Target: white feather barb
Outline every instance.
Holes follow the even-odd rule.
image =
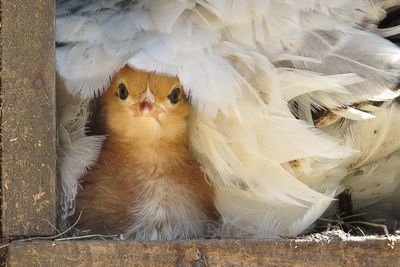
[[[75,141],[69,145],[65,145],[60,148],[60,169],[62,193],[61,206],[63,217],[65,218],[73,214],[75,210],[75,199],[79,186],[79,180],[96,161],[100,152],[105,136],[85,136]]]
[[[348,107],[349,108],[337,109],[332,109],[331,111],[336,114],[342,117],[352,120],[366,120],[375,118],[375,116],[371,114],[354,108]]]

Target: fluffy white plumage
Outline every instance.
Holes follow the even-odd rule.
[[[395,115],[399,108],[394,99],[399,95],[395,90],[400,74],[400,48],[380,36],[400,33],[400,29],[395,26],[385,32],[374,25],[385,17],[386,9],[400,5],[399,0],[335,0],[296,1],[292,0],[135,0],[82,1],[74,0],[58,0],[57,41],[64,44],[57,49],[57,71],[64,79],[68,92],[85,100],[93,97],[107,87],[111,76],[127,63],[134,68],[177,76],[190,96],[195,110],[191,117],[190,137],[194,153],[216,188],[218,208],[226,224],[258,236],[297,235],[311,225],[331,204],[334,197],[346,187],[352,188],[356,205],[362,207],[389,197],[399,185],[400,178],[397,170],[400,144],[399,120]],[[77,137],[74,142],[66,142],[61,168],[64,194],[68,200],[63,203],[64,212],[69,214],[73,208],[72,201],[76,195],[77,180],[95,158],[101,137],[84,137],[84,124],[77,127],[63,125],[69,133]],[[319,125],[312,113],[325,108],[329,113]],[[86,119],[89,113],[79,113],[76,117]],[[67,110],[61,114],[78,114]],[[71,162],[75,166],[79,167],[70,171]],[[379,106],[374,101],[386,102]],[[376,189],[377,182],[382,186]]]
[[[83,176],[90,167],[97,159],[105,137],[103,136],[86,136],[86,126],[90,113],[90,107],[89,102],[73,96],[69,95],[66,91],[60,77],[57,77],[57,98],[58,120],[58,132],[60,151],[59,158],[60,162],[59,166],[61,179],[61,188],[62,192],[61,203],[61,211],[64,218],[72,215],[75,211],[75,199],[79,186],[79,178]]]

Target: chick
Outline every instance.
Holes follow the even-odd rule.
[[[82,213],[78,225],[82,229],[89,229],[96,233],[109,234],[124,234],[137,239],[171,239],[200,237],[204,232],[206,222],[212,220],[216,215],[214,204],[214,192],[193,156],[188,145],[187,126],[187,118],[190,108],[178,79],[161,75],[134,70],[126,66],[114,76],[109,87],[100,98],[100,106],[99,121],[107,138],[100,154],[98,162],[81,180],[82,189],[78,193],[76,200],[77,214]]]

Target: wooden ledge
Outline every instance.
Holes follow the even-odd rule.
[[[12,242],[9,247],[7,261],[9,266],[94,266],[233,266],[337,266],[341,265],[352,266],[400,266],[400,240],[395,241],[380,239],[363,241],[319,241],[321,242],[288,240],[272,241],[215,240],[200,240],[161,242],[113,241],[45,241],[23,242]]]

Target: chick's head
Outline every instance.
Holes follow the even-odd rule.
[[[184,137],[186,133],[187,121],[190,105],[186,100],[183,89],[179,82],[178,78],[135,70],[126,66],[119,71],[114,76],[109,87],[100,98],[101,109],[101,113],[100,117],[105,127],[106,134],[111,135],[116,135],[122,138],[134,138],[138,140],[153,142],[159,139],[165,139],[171,141]]]

